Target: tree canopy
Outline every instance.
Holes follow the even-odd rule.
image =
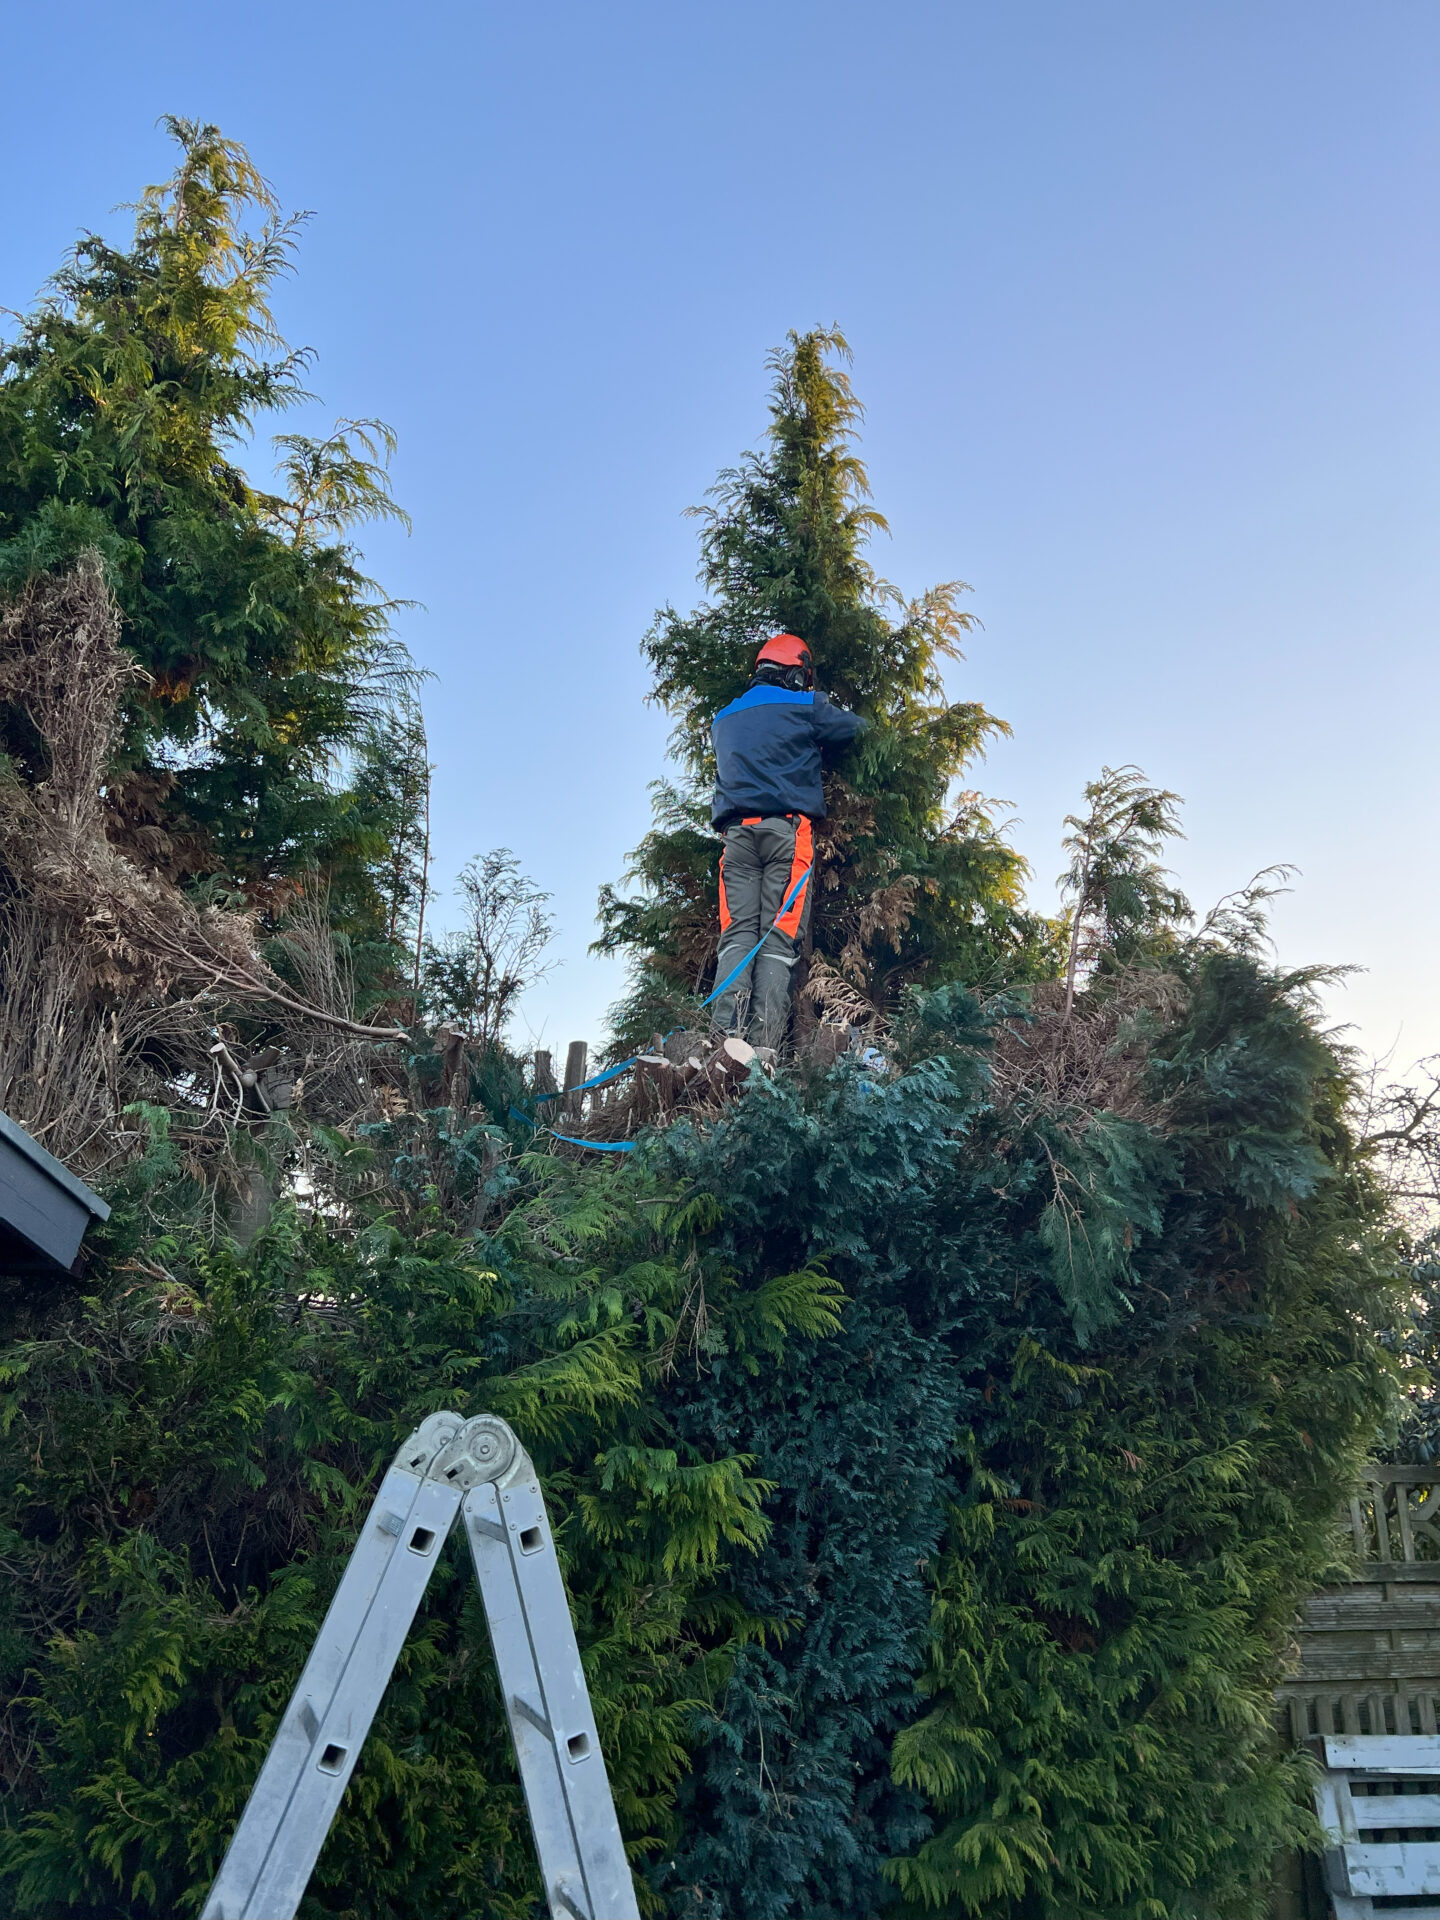
[[[111,811],[149,864],[185,885],[200,881],[267,911],[279,907],[302,867],[348,867],[357,933],[384,917],[369,868],[388,856],[384,824],[369,817],[359,791],[336,777],[346,756],[365,747],[414,671],[390,632],[388,603],[364,576],[344,536],[358,521],[399,513],[388,486],[389,430],[376,421],[341,421],[326,439],[279,436],[281,494],[255,487],[238,462],[262,421],[309,397],[301,383],[309,357],[278,337],[269,300],[291,263],[300,220],[286,217],[244,149],[208,124],[169,120],[181,157],[172,179],[141,194],[131,247],[121,251],[94,233],[81,238],[40,304],[0,353],[0,587],[64,565],[88,547],[102,554],[123,615],[125,644],[145,671],[128,698],[123,748],[112,771]],[[25,768],[36,746],[20,715],[0,716],[0,749]]]
[[[963,582],[945,582],[908,601],[869,565],[867,545],[887,524],[869,503],[868,477],[855,447],[862,411],[845,370],[850,350],[837,330],[794,334],[770,362],[773,384],[766,446],[719,476],[701,521],[701,579],[711,598],[688,617],[664,607],[643,644],[654,675],[652,697],[674,717],[675,776],[656,785],[656,824],[632,858],[636,895],[602,894],[602,950],[629,952],[637,962],[634,995],[621,1014],[621,1040],[640,1040],[656,1023],[674,1024],[688,995],[712,982],[718,911],[718,843],[709,832],[710,722],[748,684],[757,647],[775,630],[794,630],[811,646],[819,686],[873,723],[860,750],[825,782],[829,818],[818,831],[809,975],[816,1003],[894,1011],[905,987],[956,976],[994,983],[1043,971],[1052,935],[1023,905],[1024,864],[1002,836],[993,804],[955,785],[990,738],[1009,729],[978,702],[949,700],[942,675],[945,662],[957,662],[974,617],[960,605]]]
[[[546,895],[503,848],[468,864],[463,929],[427,940],[428,772],[422,713],[349,533],[390,501],[388,430],[369,418],[278,440],[283,493],[256,488],[238,465],[256,421],[299,397],[304,360],[276,340],[267,300],[296,236],[242,147],[178,120],[179,172],[142,196],[129,252],[86,238],[0,360],[0,1021],[0,1067],[16,1117],[57,1143],[76,1112],[114,1210],[78,1274],[43,1286],[0,1272],[0,1905],[38,1920],[195,1915],[386,1463],[410,1425],[440,1407],[507,1417],[540,1467],[623,1829],[648,1914],[682,1920],[1260,1920],[1278,1847],[1318,1843],[1301,1761],[1274,1738],[1271,1705],[1297,1603],[1333,1566],[1332,1517],[1367,1452],[1395,1432],[1396,1380],[1433,1352],[1433,1252],[1377,1142],[1430,1167],[1433,1100],[1392,1101],[1368,1141],[1356,1068],[1321,1024],[1315,971],[1282,969],[1264,940],[1264,879],[1197,922],[1164,863],[1180,803],[1133,767],[1103,770],[1068,825],[1065,916],[1035,914],[993,806],[958,786],[1001,721],[945,691],[970,622],[956,581],[906,602],[874,574],[859,412],[837,332],[795,333],[773,359],[768,438],[722,477],[700,521],[703,605],[661,612],[645,643],[675,750],[627,895],[604,895],[602,942],[636,964],[616,1044],[688,1016],[714,970],[716,841],[706,825],[710,717],[745,685],[759,640],[783,626],[811,641],[821,684],[873,721],[860,752],[829,780],[800,1044],[722,1110],[647,1128],[619,1163],[553,1142],[524,1116],[536,1082],[506,1023],[544,964]],[[533,1920],[541,1897],[484,1629],[467,1574],[448,1560],[435,1579],[304,1901],[305,1920]],[[63,813],[91,843],[77,862],[171,941],[145,950],[76,886],[44,894],[18,836]],[[813,1009],[860,1024],[873,1044],[832,1061],[804,1041]],[[55,690],[79,658],[105,687],[58,726]],[[355,1019],[381,1000],[406,1012],[405,1031]],[[179,927],[217,967],[182,972]],[[289,997],[266,999],[254,935]]]

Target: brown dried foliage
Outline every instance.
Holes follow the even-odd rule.
[[[889,1024],[868,997],[820,955],[813,955],[810,961],[807,976],[797,996],[826,1022],[859,1031],[874,1041],[883,1041],[889,1034]]]
[[[291,992],[262,960],[250,916],[195,905],[164,876],[170,849],[137,831],[133,808],[117,808],[106,788],[123,697],[143,672],[119,643],[120,620],[97,554],[90,553],[65,576],[41,575],[0,611],[0,701],[24,716],[44,750],[37,778],[24,780],[12,766],[0,772],[0,1105],[62,1156],[94,1169],[125,1150],[124,1105],[216,1077],[211,1051],[217,1014],[234,1007],[304,1028],[347,1032],[355,1043],[403,1035],[358,1025],[328,991],[311,1001]],[[110,836],[121,821],[128,852]]]
[[[1029,1018],[1007,1021],[1000,1030],[992,1056],[993,1082],[997,1103],[1025,1117],[1039,1113],[1078,1136],[1098,1111],[1164,1128],[1165,1109],[1145,1092],[1145,1076],[1151,1036],[1157,1026],[1172,1024],[1184,1008],[1186,988],[1176,976],[1156,968],[1135,968],[1107,978],[1103,989],[1081,997],[1066,1018],[1064,982],[1049,982],[1033,990]]]

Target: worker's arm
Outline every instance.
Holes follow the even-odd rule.
[[[816,742],[827,755],[837,754],[852,743],[867,729],[869,722],[861,716],[832,704],[824,693],[817,691],[814,696],[812,721]]]

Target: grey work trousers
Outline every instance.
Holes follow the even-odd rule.
[[[722,981],[769,929],[760,952],[715,1003],[712,1016],[715,1028],[727,1034],[741,1034],[755,1046],[776,1047],[782,1042],[788,1022],[793,971],[802,950],[810,913],[813,880],[807,881],[796,900],[776,922],[783,904],[813,859],[812,822],[804,815],[744,819],[725,830],[720,879],[721,935],[716,979]]]

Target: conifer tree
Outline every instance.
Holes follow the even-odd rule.
[[[652,698],[674,717],[675,776],[656,788],[656,823],[632,859],[633,897],[603,892],[601,950],[630,952],[637,964],[633,993],[619,1016],[622,1043],[684,1018],[686,997],[712,982],[718,919],[718,841],[708,830],[711,718],[747,686],[756,649],[773,630],[792,629],[811,644],[819,686],[874,723],[844,773],[827,776],[828,819],[817,832],[811,982],[817,1001],[894,1012],[905,986],[958,976],[994,984],[1048,970],[1049,930],[1021,906],[1023,863],[1005,842],[991,804],[954,786],[988,739],[1009,729],[976,701],[949,701],[941,673],[957,660],[974,617],[959,604],[963,582],[945,582],[909,601],[873,571],[866,551],[886,521],[870,504],[867,474],[854,445],[862,412],[844,368],[850,352],[838,330],[794,334],[769,361],[774,378],[766,446],[721,474],[701,518],[701,579],[711,598],[687,617],[662,608],[643,646],[655,677]]]
[[[400,972],[400,1005],[409,1009],[402,1017],[414,1019],[430,889],[430,765],[423,710],[414,694],[401,687],[395,698],[369,719],[351,755],[348,770],[347,836],[354,856],[333,865],[329,915],[334,926],[348,935],[356,952],[358,1000],[364,1006],[368,989],[394,994]]]
[[[1071,941],[1023,914],[1018,864],[977,802],[946,812],[947,784],[996,724],[977,707],[946,707],[937,676],[967,626],[950,587],[901,609],[864,559],[877,523],[851,441],[859,413],[828,336],[807,334],[778,355],[769,447],[722,476],[701,537],[708,604],[687,620],[665,609],[646,643],[679,765],[635,860],[636,898],[605,897],[605,943],[639,958],[627,1038],[676,1017],[711,963],[715,843],[705,829],[709,718],[744,686],[756,643],[782,625],[813,641],[819,682],[876,722],[860,757],[828,786],[814,941],[816,959],[897,1023],[903,1072],[882,1087],[844,1061],[823,1080],[754,1084],[729,1122],[676,1152],[722,1200],[717,1243],[744,1273],[825,1258],[849,1299],[840,1334],[760,1384],[713,1348],[675,1410],[678,1425],[756,1449],[773,1530],[755,1560],[732,1565],[736,1602],[774,1622],[773,1639],[740,1654],[681,1795],[685,1835],[656,1878],[677,1916],[824,1920],[901,1909],[1008,1920],[1259,1914],[1276,1845],[1311,1834],[1296,1766],[1271,1745],[1269,1705],[1293,1608],[1328,1556],[1330,1514],[1383,1413],[1398,1264],[1345,1116],[1345,1071],[1317,1034],[1307,975],[1281,976],[1262,958],[1262,887],[1187,935],[1188,906],[1159,863],[1178,802],[1130,767],[1104,772],[1071,822]]]
[[[1078,966],[1089,934],[1096,951],[1123,960],[1133,958],[1148,934],[1163,933],[1177,920],[1189,918],[1188,901],[1171,883],[1156,854],[1166,838],[1178,833],[1177,795],[1149,787],[1140,769],[1130,766],[1117,769],[1104,768],[1099,779],[1086,784],[1087,813],[1067,816],[1065,824],[1072,830],[1063,842],[1071,860],[1059,883],[1070,904],[1071,924],[1066,963],[1066,1014],[1073,1010]]]
[[[414,672],[389,631],[389,605],[365,578],[344,536],[357,520],[398,515],[385,470],[394,441],[377,421],[342,421],[329,437],[280,436],[281,495],[255,487],[237,463],[240,445],[264,419],[302,399],[307,353],[290,350],[276,332],[269,297],[291,260],[300,221],[285,216],[245,149],[208,124],[168,119],[181,156],[173,178],[142,193],[128,250],[87,234],[0,356],[0,593],[98,548],[124,615],[124,640],[147,674],[130,698],[124,745],[110,788],[116,841],[136,840],[147,866],[269,911],[285,900],[294,875],[317,865],[345,876],[354,932],[374,931],[387,917],[381,892],[367,877],[367,824],[336,770]],[[22,715],[0,713],[0,748],[23,775],[35,750]]]

